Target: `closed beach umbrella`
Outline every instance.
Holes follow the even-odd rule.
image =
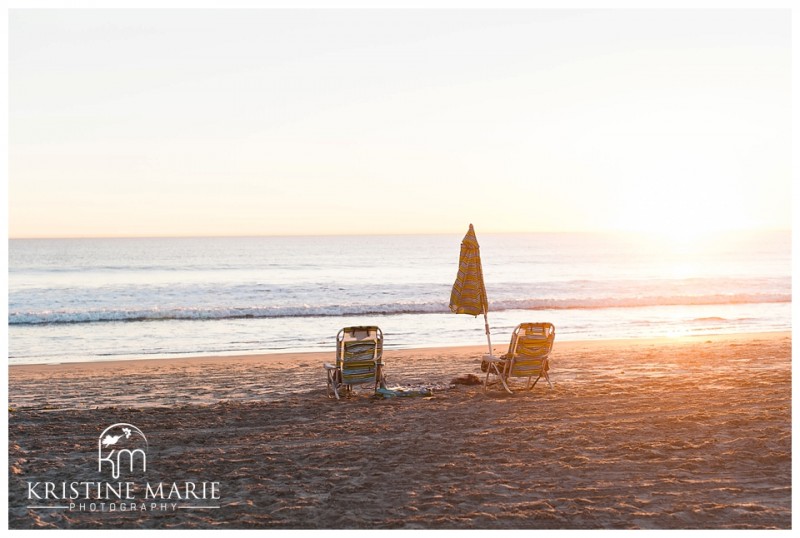
[[[472,223],[461,244],[458,273],[452,289],[449,308],[456,314],[467,314],[475,316],[483,313],[485,320],[485,327],[490,355],[492,352],[488,319],[488,304],[482,270],[479,246]]]

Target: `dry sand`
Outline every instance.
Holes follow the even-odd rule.
[[[448,386],[453,377],[478,372],[481,347],[387,351],[385,357],[390,384],[439,386],[432,398],[373,399],[366,391],[339,402],[327,398],[321,362],[332,359],[329,353],[9,367],[9,524],[11,528],[389,528],[784,528],[791,528],[791,334],[768,334],[606,342],[556,342],[552,360],[553,390],[541,383],[531,392],[507,395],[496,389],[484,394],[481,386]],[[136,424],[149,440],[146,481],[219,481],[219,508],[155,511],[97,512],[28,508],[27,483],[111,480],[97,471],[97,437],[106,426],[120,422]]]

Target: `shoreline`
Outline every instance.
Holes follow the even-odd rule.
[[[299,358],[306,360],[316,360],[320,362],[330,362],[335,350],[333,345],[329,351],[284,351],[260,353],[244,353],[205,355],[184,355],[168,357],[109,359],[21,364],[8,364],[9,372],[13,370],[25,370],[36,371],[43,368],[49,371],[73,368],[107,368],[127,364],[135,365],[154,364],[177,365],[194,362],[224,361],[267,362],[271,361],[278,363]],[[791,330],[670,336],[574,340],[559,340],[557,334],[554,348],[566,349],[588,345],[605,347],[631,343],[662,345],[693,342],[712,339],[725,340],[748,338],[793,336]],[[447,352],[452,351],[475,354],[477,359],[488,350],[487,345],[463,345],[397,348],[384,349],[384,354],[387,358],[395,354],[404,354],[416,352]],[[493,354],[504,354],[508,343],[504,341],[501,345],[494,344]]]

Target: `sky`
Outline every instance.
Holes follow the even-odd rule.
[[[683,234],[726,230],[791,228],[791,13],[787,10],[624,10],[191,10],[179,9],[15,10],[9,11],[9,237],[37,237],[261,235],[356,233],[462,233],[470,221],[482,232],[589,231],[615,230]]]

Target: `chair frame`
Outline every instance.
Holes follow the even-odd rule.
[[[552,351],[555,335],[555,327],[550,323],[521,323],[513,331],[508,353],[500,357],[484,356],[483,360],[488,363],[487,371],[484,383],[484,393],[488,388],[490,375],[496,375],[504,388],[510,395],[514,392],[509,385],[511,377],[525,377],[512,375],[517,357],[517,350],[520,336],[530,328],[541,329],[544,337],[547,341],[547,348],[542,357],[542,365],[535,380],[531,384],[532,374],[527,378],[525,390],[532,390],[543,376],[552,390],[553,386],[548,376],[549,358]]]
[[[382,330],[376,326],[355,326],[342,328],[336,335],[336,351],[335,364],[325,363],[324,367],[327,374],[328,397],[338,399],[342,396],[349,397],[353,392],[354,385],[360,385],[374,383],[374,391],[381,387],[385,387],[385,375],[383,371],[384,364],[382,360],[383,346],[384,339]],[[375,331],[375,348],[372,359],[375,365],[375,375],[357,383],[343,384],[343,376],[345,344],[351,342],[366,342],[374,339],[366,338],[359,340],[357,334],[364,331],[368,335]]]

